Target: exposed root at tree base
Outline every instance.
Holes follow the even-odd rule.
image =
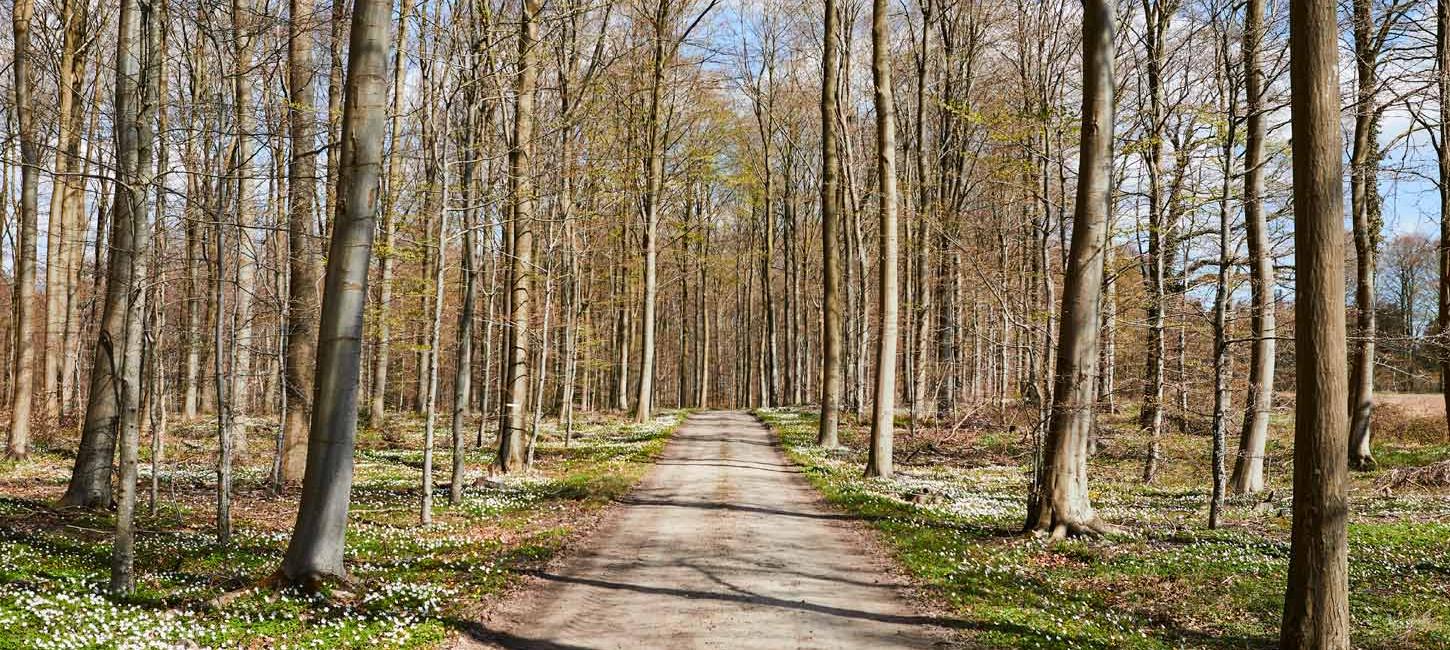
[[[1086,537],[1093,538],[1121,534],[1125,532],[1122,528],[1109,524],[1097,517],[1084,521],[1075,521],[1053,520],[1048,527],[1030,527],[1027,532],[1035,536],[1048,536],[1051,541],[1060,541],[1072,537]]]

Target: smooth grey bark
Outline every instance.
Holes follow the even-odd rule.
[[[836,0],[825,0],[821,102],[821,171],[822,321],[822,358],[820,390],[820,416],[817,443],[822,447],[833,448],[839,446],[839,423],[842,386],[842,352],[841,277],[838,251],[840,242],[838,126],[836,116],[839,62]]]
[[[137,250],[143,247],[144,195],[133,197],[131,191],[143,191],[138,184],[142,169],[149,166],[149,142],[152,128],[143,117],[148,110],[142,88],[143,29],[151,29],[135,0],[123,0],[118,18],[116,105],[113,119],[116,142],[116,165],[121,181],[111,184],[116,196],[109,217],[109,241],[96,243],[98,257],[106,250],[104,299],[93,354],[81,440],[74,468],[61,505],[98,510],[112,505],[112,478],[118,435],[128,434],[126,420],[136,418],[137,403],[127,401],[127,391],[139,391],[140,363],[127,364],[133,346],[139,356],[140,327],[136,303],[143,301],[135,289],[144,262]],[[134,436],[131,442],[131,481],[121,480],[122,486],[130,485],[131,507],[134,511]]]
[[[880,215],[878,286],[879,331],[876,352],[876,363],[869,452],[865,472],[867,476],[890,477],[893,472],[892,443],[893,445],[898,303],[897,284],[898,243],[895,114],[889,52],[889,32],[886,0],[872,0],[872,72],[876,118],[879,211]]]
[[[463,138],[468,159],[462,166],[461,184],[466,198],[463,217],[461,304],[455,342],[454,389],[451,416],[452,452],[449,503],[454,505],[461,504],[465,471],[465,422],[472,394],[474,321],[477,292],[477,259],[475,229],[478,223],[474,186],[478,171],[481,152],[479,128],[479,103],[477,90],[465,90],[467,118]]]
[[[103,361],[109,374],[106,387],[113,389],[108,401],[98,406],[110,406],[113,435],[120,438],[120,453],[116,526],[112,552],[109,591],[114,594],[129,594],[134,591],[135,532],[134,517],[137,500],[137,450],[139,439],[139,409],[142,369],[145,258],[148,245],[146,199],[151,163],[151,145],[156,98],[155,81],[159,67],[153,57],[160,34],[148,12],[143,12],[137,0],[122,0],[118,20],[114,121],[117,179],[115,192],[110,273],[107,285],[107,312],[112,312],[112,296],[125,296],[105,321],[116,329],[102,329],[96,346],[98,365]],[[87,421],[92,420],[88,404]],[[92,381],[93,396],[97,385]]]
[[[1277,331],[1274,298],[1275,275],[1263,203],[1264,183],[1263,169],[1266,132],[1264,116],[1264,76],[1261,59],[1264,24],[1265,0],[1246,0],[1242,50],[1246,99],[1246,138],[1244,156],[1244,209],[1250,261],[1252,350],[1248,378],[1249,386],[1235,467],[1230,482],[1234,494],[1255,493],[1264,490],[1264,457],[1273,398]]]
[[[509,159],[510,201],[512,205],[512,235],[509,280],[510,295],[507,305],[509,311],[501,425],[495,469],[505,474],[525,468],[525,419],[529,402],[529,384],[532,341],[530,323],[534,244],[533,147],[534,116],[538,71],[537,66],[538,16],[541,6],[539,0],[520,0],[518,67],[515,83],[515,115]]]
[[[233,0],[231,4],[233,36],[235,40],[236,56],[231,76],[233,99],[235,138],[231,171],[235,176],[235,227],[237,231],[234,300],[227,314],[233,322],[228,344],[231,361],[228,392],[228,435],[239,454],[245,456],[247,443],[242,419],[251,408],[251,388],[253,333],[253,297],[256,293],[256,280],[260,249],[253,232],[256,213],[253,199],[258,183],[254,176],[256,118],[254,112],[252,81],[255,75],[252,70],[255,48],[260,38],[257,25],[262,9],[252,0]],[[218,261],[224,254],[218,250]],[[216,351],[224,349],[218,345]]]
[[[657,234],[663,179],[663,145],[661,141],[660,116],[665,69],[666,48],[665,37],[670,17],[670,0],[657,0],[657,7],[653,19],[654,34],[652,47],[650,92],[646,128],[646,149],[644,194],[642,198],[644,225],[643,241],[644,267],[643,277],[644,287],[641,321],[641,348],[640,379],[637,385],[634,416],[636,422],[647,422],[651,416],[653,393],[657,288]]]
[[[439,362],[445,294],[445,269],[447,241],[448,194],[446,178],[440,178],[439,214],[434,215],[437,225],[435,240],[437,248],[434,264],[434,281],[433,311],[428,341],[425,410],[425,426],[422,471],[420,522],[423,526],[432,524],[433,488],[433,455],[437,414]],[[433,142],[434,151],[429,152],[442,171],[442,154],[438,151],[442,138]],[[448,131],[448,114],[445,107],[444,132]],[[429,119],[437,119],[437,114],[432,114]],[[430,83],[425,76],[424,83]]]
[[[1280,643],[1282,650],[1346,650],[1350,647],[1347,567],[1348,469],[1347,449],[1348,435],[1345,302],[1343,263],[1343,154],[1340,117],[1336,6],[1332,0],[1290,0],[1290,63],[1294,230],[1296,270],[1295,293],[1296,402],[1291,547]]]
[[[322,297],[311,427],[298,517],[280,570],[287,580],[315,587],[321,579],[346,577],[343,552],[353,470],[363,318],[377,212],[387,98],[385,81],[391,2],[387,0],[355,0],[352,19],[341,132],[337,200]]]
[[[1221,145],[1222,174],[1219,200],[1218,251],[1213,314],[1213,351],[1214,393],[1212,419],[1211,473],[1212,481],[1208,527],[1212,529],[1219,527],[1227,488],[1225,461],[1231,391],[1231,375],[1229,347],[1228,316],[1230,293],[1230,269],[1233,263],[1232,224],[1230,208],[1236,141],[1240,119],[1237,113],[1238,88],[1232,80],[1234,73],[1228,36],[1224,35],[1218,48],[1220,97],[1226,110],[1226,120]]]
[[[1040,468],[1029,498],[1027,530],[1048,533],[1058,540],[1072,534],[1093,534],[1110,530],[1093,509],[1088,494],[1087,455],[1095,404],[1094,386],[1097,367],[1103,262],[1110,194],[1114,104],[1113,65],[1116,10],[1113,0],[1085,0],[1083,16],[1083,97],[1080,151],[1080,170],[1070,251],[1064,281],[1060,338],[1051,413]]]

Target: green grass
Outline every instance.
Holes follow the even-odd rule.
[[[53,510],[48,500],[60,496],[70,460],[42,450],[31,461],[6,465],[0,480],[0,639],[0,648],[174,647],[185,640],[207,647],[434,648],[449,640],[457,621],[467,621],[484,598],[509,586],[520,573],[551,558],[591,514],[628,490],[644,474],[682,416],[671,412],[644,426],[600,418],[584,425],[567,448],[550,427],[540,435],[535,475],[509,479],[497,486],[467,487],[462,504],[449,507],[445,487],[436,496],[433,526],[416,525],[420,459],[416,422],[402,421],[392,433],[406,450],[388,450],[376,432],[366,432],[359,446],[346,552],[351,581],[320,596],[265,586],[282,559],[295,506],[295,491],[278,500],[265,494],[261,467],[248,467],[237,487],[233,544],[224,550],[215,544],[210,522],[209,450],[187,458],[163,476],[161,508],[138,518],[137,592],[122,600],[105,595],[110,559],[111,514]],[[435,485],[449,481],[450,454],[441,449],[435,458]],[[466,461],[476,474],[490,459],[488,450],[470,450]],[[264,443],[252,441],[257,466],[269,461]],[[170,479],[176,482],[177,501],[170,501]],[[230,592],[229,600],[218,608],[214,599]],[[46,485],[41,496],[23,486]]]
[[[1021,534],[1028,478],[1026,445],[1020,433],[988,428],[956,441],[956,454],[939,454],[948,443],[898,430],[898,460],[914,455],[916,462],[898,464],[898,476],[889,480],[863,478],[864,440],[860,428],[843,424],[844,451],[826,451],[814,445],[816,420],[812,412],[771,409],[758,412],[779,434],[788,455],[833,505],[868,522],[879,531],[899,562],[926,585],[962,624],[964,641],[976,648],[1275,648],[1288,556],[1288,471],[1275,465],[1269,474],[1276,498],[1269,508],[1258,508],[1257,498],[1232,501],[1224,528],[1207,530],[1207,438],[1173,433],[1164,442],[1167,459],[1161,478],[1149,487],[1138,481],[1140,440],[1131,433],[1116,433],[1091,464],[1093,502],[1105,518],[1128,532],[1110,539],[1077,539],[1056,543]],[[1350,573],[1354,647],[1375,649],[1450,648],[1450,527],[1445,490],[1383,495],[1376,488],[1377,472],[1355,476]],[[1376,451],[1381,458],[1394,458],[1401,444],[1389,438]],[[1281,428],[1274,448],[1288,453]]]

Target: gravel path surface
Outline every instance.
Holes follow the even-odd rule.
[[[854,522],[822,507],[818,494],[784,457],[767,428],[745,412],[711,412],[692,415],[668,445],[656,467],[619,506],[617,512],[561,566],[541,572],[498,613],[466,630],[459,647],[564,648],[929,648],[947,645],[938,619],[917,612],[906,597],[906,586],[869,550]]]

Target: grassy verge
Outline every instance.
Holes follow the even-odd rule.
[[[879,530],[898,560],[963,621],[968,642],[982,648],[1268,648],[1276,646],[1288,554],[1288,469],[1277,464],[1270,472],[1274,497],[1232,502],[1226,527],[1206,530],[1207,437],[1175,434],[1164,444],[1170,467],[1151,487],[1137,480],[1139,440],[1127,433],[1112,435],[1092,464],[1092,498],[1106,519],[1130,531],[1123,537],[1053,543],[1019,534],[1025,513],[1028,444],[1019,433],[990,428],[964,433],[898,431],[899,473],[891,480],[862,478],[865,439],[859,427],[843,426],[844,451],[829,452],[814,445],[817,418],[813,412],[773,409],[758,413],[780,436],[785,450],[833,505],[864,519]],[[1450,517],[1444,488],[1385,493],[1378,485],[1379,473],[1356,475],[1350,528],[1353,643],[1358,649],[1450,648]],[[1401,444],[1385,439],[1381,455],[1398,460]],[[1284,453],[1284,430],[1278,427],[1276,449]],[[1402,448],[1423,448],[1410,440]]]
[[[490,460],[490,450],[469,450],[467,464],[473,470],[461,505],[448,506],[446,485],[438,489],[433,526],[417,526],[421,434],[417,422],[405,421],[390,429],[391,444],[372,431],[360,440],[346,554],[353,581],[346,592],[323,597],[266,589],[248,590],[217,608],[215,597],[263,582],[280,563],[296,508],[295,491],[274,499],[264,489],[267,429],[260,427],[251,443],[254,454],[240,468],[234,512],[234,543],[224,550],[214,545],[209,447],[203,425],[178,434],[179,461],[163,468],[160,504],[153,515],[141,504],[136,595],[127,599],[113,599],[103,592],[109,569],[111,514],[53,510],[51,503],[63,492],[71,460],[43,449],[32,460],[0,466],[0,631],[0,648],[172,648],[191,642],[203,647],[353,648],[438,646],[452,635],[448,621],[468,616],[512,581],[519,571],[543,562],[603,506],[629,489],[645,472],[682,416],[671,412],[644,426],[601,418],[585,423],[567,448],[550,427],[541,433],[534,474],[493,485],[473,481]],[[449,452],[439,450],[435,484],[448,482]],[[149,485],[149,468],[143,470],[142,485]]]

